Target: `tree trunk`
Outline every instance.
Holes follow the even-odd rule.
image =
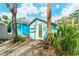
[[[12,32],[13,42],[16,42],[17,40],[17,26],[16,19],[16,15],[12,15],[12,30],[13,28]]]
[[[45,40],[49,41],[48,36],[49,38],[49,34],[51,33],[51,8],[50,3],[48,3],[47,8],[47,39]]]
[[[17,34],[17,25],[16,20],[17,8],[17,4],[16,4],[14,9],[12,11],[12,30],[13,28],[12,35],[14,40],[13,41],[13,42],[17,42],[18,41]]]
[[[16,20],[17,8],[18,4],[17,3],[13,3],[9,4],[11,3],[6,3],[7,7],[9,8],[11,13],[12,13],[12,36],[13,42],[16,42],[18,40],[17,37],[17,25]]]
[[[51,8],[50,3],[48,3],[47,8],[47,36],[46,40],[44,44],[44,49],[48,49],[49,47],[50,42],[50,38],[49,34],[51,33]]]

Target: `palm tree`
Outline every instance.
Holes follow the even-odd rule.
[[[45,40],[49,41],[48,37],[51,32],[51,4],[49,2],[47,5],[47,39]]]
[[[47,5],[47,36],[46,40],[44,44],[45,44],[44,49],[45,49],[49,48],[50,39],[49,35],[51,32],[51,7],[49,2]]]
[[[13,3],[9,4],[11,3],[6,3],[6,5],[9,9],[12,14],[12,30],[13,28],[12,33],[13,42],[16,42],[17,40],[17,25],[16,21],[17,9],[18,4],[17,3]]]

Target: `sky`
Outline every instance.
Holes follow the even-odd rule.
[[[25,17],[26,19],[26,20],[30,21],[34,19],[35,18],[40,18],[44,20],[48,19],[47,18],[47,4],[45,3],[20,3],[18,4],[17,13],[17,17],[18,19],[21,18]],[[51,7],[52,13],[51,14],[52,18],[51,19],[53,23],[54,21],[59,19],[60,18],[64,16],[67,16],[72,13],[76,10],[79,9],[79,4],[75,3],[77,4],[73,3],[51,3]],[[0,6],[0,16],[5,15],[7,15],[10,19],[11,17],[11,13],[9,9],[7,8],[5,3],[1,3]]]

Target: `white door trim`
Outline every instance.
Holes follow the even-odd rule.
[[[43,40],[43,25],[41,23],[42,27],[42,38],[39,37],[39,24],[37,24],[37,39]]]

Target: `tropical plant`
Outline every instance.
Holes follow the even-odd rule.
[[[79,37],[79,33],[77,32],[77,28],[73,26],[67,26],[67,24],[60,24],[59,26],[58,24],[58,28],[57,31],[58,29],[57,33],[50,34],[51,38],[51,42],[56,51],[57,54],[62,55],[75,55],[76,54],[75,50],[76,51],[77,44],[76,41]]]

